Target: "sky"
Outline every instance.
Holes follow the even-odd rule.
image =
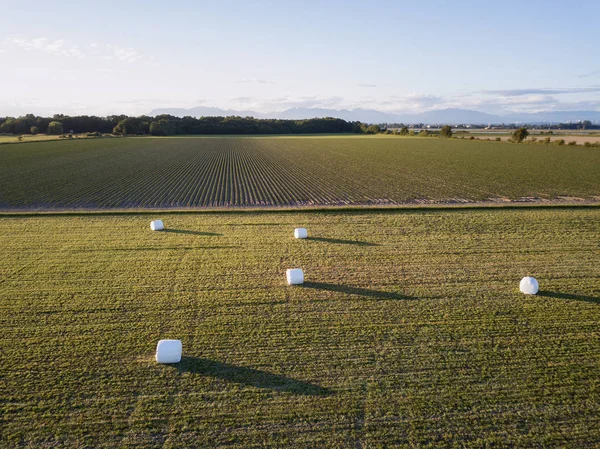
[[[19,2],[0,0],[0,111],[0,116],[33,114],[142,115],[155,108],[207,106],[264,112],[280,111],[295,107],[321,107],[333,109],[374,109],[388,112],[411,113],[456,107],[497,114],[559,110],[600,110],[600,0],[581,0],[577,2],[524,0],[495,2],[477,1],[300,1],[130,1],[37,1]]]

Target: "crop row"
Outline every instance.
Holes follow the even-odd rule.
[[[567,195],[589,199],[600,196],[600,152],[593,149],[556,147],[546,148],[490,142],[466,142],[453,140],[370,137],[222,138],[139,138],[29,143],[0,147],[0,207],[90,207],[95,208],[260,206],[364,204],[415,202],[476,201],[489,199],[554,198]]]

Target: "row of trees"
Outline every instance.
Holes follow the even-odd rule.
[[[8,117],[0,118],[0,133],[11,134],[35,134],[40,133],[61,134],[65,132],[83,133],[88,132],[111,133],[113,129],[119,122],[128,117],[124,115],[118,116],[99,117],[95,116],[66,116],[61,114],[50,117],[42,117],[29,114],[21,117]],[[57,124],[57,122],[62,126],[62,131]]]
[[[113,134],[126,135],[147,134],[161,136],[188,134],[291,134],[316,133],[339,133],[362,132],[362,124],[347,122],[341,119],[331,118],[324,118],[301,120],[256,119],[251,117],[208,117],[196,118],[188,116],[181,118],[168,115],[161,115],[153,118],[144,116],[140,117],[129,117],[120,121],[113,129]]]
[[[56,115],[51,118],[35,116],[31,114],[17,118],[11,117],[0,118],[0,133],[13,134],[30,134],[94,133],[125,135],[151,135],[162,136],[188,134],[292,134],[315,133],[378,133],[381,129],[376,125],[366,125],[359,122],[350,122],[335,118],[320,118],[301,120],[256,119],[251,117],[208,117],[196,118],[189,116],[181,118],[169,115],[131,117],[125,116],[110,116],[106,117],[88,116],[74,116]]]
[[[600,129],[600,124],[595,124],[588,120],[582,121],[569,123],[551,124],[539,125],[534,128],[538,129],[561,130],[563,129],[570,130],[596,130]]]
[[[96,132],[104,134],[113,133],[123,135],[142,135],[147,134],[158,135],[197,134],[280,134],[303,133],[332,133],[349,132],[371,134],[379,133],[390,127],[399,129],[398,134],[407,135],[411,131],[403,123],[396,126],[376,125],[369,125],[358,122],[349,122],[334,118],[325,118],[302,120],[257,119],[250,117],[209,117],[195,118],[190,116],[181,118],[169,115],[130,117],[123,115],[114,115],[105,117],[91,116],[68,116],[60,114],[52,117],[42,117],[30,114],[20,117],[0,117],[0,134],[29,134],[46,133],[51,134]],[[577,123],[554,125],[538,126],[539,129],[596,129],[600,127],[587,121]],[[440,134],[445,137],[452,137],[452,130],[448,124],[440,129]],[[518,125],[504,126],[517,130]],[[424,128],[421,123],[415,128]]]
[[[540,124],[533,124],[525,125],[525,127],[529,129],[568,130],[600,130],[600,123],[593,123],[588,120],[581,121],[568,123]],[[462,124],[454,125],[454,128],[458,130],[467,130],[475,128],[486,128],[491,125],[482,123],[480,124]],[[521,124],[511,123],[504,123],[500,124],[491,124],[493,128],[509,129],[516,130],[524,125]],[[409,126],[414,129],[420,129],[424,128],[428,125],[432,128],[441,128],[441,124],[435,124],[431,123],[427,124],[421,123],[413,123]],[[384,123],[379,126],[383,128],[396,128],[400,129],[405,126],[403,123]]]
[[[453,134],[451,126],[447,125],[443,125],[439,131],[440,132],[435,132],[426,130],[422,130],[417,134],[422,136],[433,135],[438,135],[445,138],[450,138]],[[406,125],[402,125],[395,133],[403,136],[410,135],[416,135],[415,130],[409,129]]]

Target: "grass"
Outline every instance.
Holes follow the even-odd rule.
[[[0,146],[0,207],[5,209],[134,208],[183,208],[245,206],[384,205],[414,203],[453,203],[485,201],[555,200],[566,196],[596,201],[599,195],[600,152],[595,148],[518,145],[494,142],[464,141],[459,139],[401,138],[393,136],[294,137],[242,137],[87,139]]]
[[[407,447],[592,447],[600,441],[600,246],[600,210],[595,209],[547,210],[472,210],[215,214],[22,216],[0,216],[0,303],[2,392],[0,441],[2,447]],[[157,340],[175,337],[183,341],[184,360],[176,366],[157,365],[152,359]],[[532,274],[540,281],[541,294],[529,298],[518,291],[519,279]],[[295,287],[285,286],[285,268],[304,267],[307,284]],[[169,232],[150,232],[149,220],[163,217]],[[312,239],[300,241],[292,239],[293,227],[306,226]]]
[[[61,136],[53,135],[37,134],[39,135],[21,135],[23,136],[15,135],[0,135],[0,144],[5,143],[18,143],[33,142],[50,141],[59,140]],[[21,137],[21,140],[18,139]]]

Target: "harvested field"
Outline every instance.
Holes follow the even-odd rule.
[[[3,393],[1,447],[305,447],[595,447],[600,440],[600,209],[511,210],[270,213],[0,216],[0,314]],[[156,342],[162,338],[182,339],[185,359],[178,365],[157,365],[153,359]],[[519,279],[532,274],[540,281],[540,295],[531,298],[518,292]],[[307,279],[303,286],[287,287],[284,270],[302,266]],[[163,218],[168,232],[150,232],[149,221]],[[293,229],[305,225],[311,239],[294,240]]]
[[[535,135],[538,141],[542,140],[549,137],[551,142],[554,142],[558,140],[563,140],[567,143],[573,141],[578,145],[583,145],[587,142],[594,143],[600,143],[600,136],[594,135],[595,136],[567,135],[549,135]]]
[[[595,135],[593,136],[569,135],[554,134],[550,135],[546,134],[541,135],[539,134],[531,134],[528,140],[531,140],[532,137],[536,138],[538,142],[550,137],[550,141],[553,142],[560,140],[564,140],[566,143],[574,141],[578,145],[584,145],[587,141],[593,144],[600,143],[600,136]],[[494,140],[494,136],[484,136],[484,137],[475,135],[475,138],[479,140],[484,140],[489,139]],[[511,140],[511,135],[505,136],[499,136],[503,141],[508,142]]]

